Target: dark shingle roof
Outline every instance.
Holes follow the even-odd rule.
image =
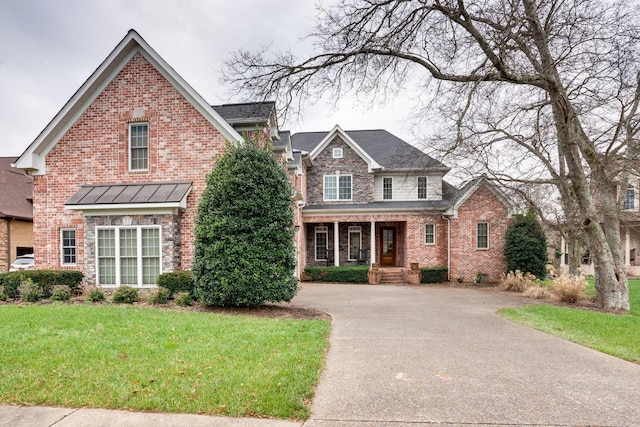
[[[372,158],[381,166],[388,170],[439,170],[445,172],[450,169],[440,162],[385,130],[359,130],[355,131],[346,131],[347,135],[351,138]],[[310,152],[327,136],[328,132],[303,132],[292,135],[293,148],[299,149]]]
[[[28,220],[33,220],[33,206],[31,201],[33,197],[32,178],[28,176],[21,170],[10,167],[17,159],[17,157],[0,157],[0,218],[16,218]]]
[[[176,203],[182,201],[189,191],[191,187],[191,182],[183,181],[178,182],[150,183],[124,184],[92,185],[83,185],[65,204],[69,206],[88,205],[138,204],[155,203]]]
[[[272,142],[272,146],[273,144],[274,148],[279,148],[283,150],[286,149],[286,148],[288,144],[291,139],[291,135],[290,131],[285,131],[279,130],[278,135],[279,139],[274,139]]]
[[[264,102],[258,102],[216,105],[212,105],[212,108],[230,124],[232,125],[261,123],[268,122],[271,114],[275,107],[275,102],[271,101],[266,101]]]

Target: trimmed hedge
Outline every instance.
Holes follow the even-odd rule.
[[[368,274],[369,266],[365,265],[363,266],[347,266],[309,267],[305,268],[304,272],[309,281],[322,282],[364,283],[368,283]]]
[[[157,281],[157,286],[168,289],[171,297],[180,292],[187,292],[193,296],[194,294],[194,282],[190,271],[176,271],[164,273],[158,276]]]
[[[78,293],[83,277],[82,272],[73,270],[22,270],[0,274],[0,284],[4,289],[4,294],[10,298],[18,298],[19,295],[18,288],[23,280],[27,279],[31,279],[33,283],[40,287],[42,298],[49,298],[54,287],[57,286],[67,286],[72,294]]]
[[[448,268],[442,266],[440,267],[420,268],[421,272],[421,283],[440,283],[448,281]]]

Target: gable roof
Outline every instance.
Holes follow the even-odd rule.
[[[341,131],[369,157],[382,170],[408,171],[413,170],[429,170],[447,173],[450,168],[413,146],[385,130],[380,129],[376,130]],[[297,133],[292,136],[293,149],[300,149],[314,154],[314,150],[321,151],[335,135],[335,129],[340,129],[337,125],[332,132],[305,132]]]
[[[454,201],[444,214],[457,218],[459,208],[481,185],[485,185],[493,195],[495,195],[504,205],[508,210],[508,216],[510,217],[518,211],[518,207],[513,203],[511,198],[501,189],[493,183],[483,174],[466,184],[463,188],[459,190]]]
[[[219,115],[168,63],[157,54],[135,30],[130,30],[124,38],[83,84],[25,151],[16,161],[15,167],[29,171],[34,175],[45,175],[45,158],[59,140],[132,58],[136,53],[140,53],[153,66],[215,127],[228,141],[239,142],[243,140],[236,130]]]
[[[32,178],[28,176],[22,171],[12,168],[11,164],[16,161],[17,157],[0,157],[0,218],[13,218],[25,220],[33,220],[33,206],[30,200],[33,198]]]

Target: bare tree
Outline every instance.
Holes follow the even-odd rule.
[[[240,92],[254,96],[276,96],[281,105],[294,110],[306,100],[328,94],[338,97],[346,93],[386,95],[413,83],[422,107],[446,125],[440,126],[441,148],[457,156],[469,158],[493,170],[496,175],[530,183],[554,184],[560,193],[565,216],[577,222],[587,237],[594,264],[598,300],[604,308],[629,310],[628,287],[620,236],[620,193],[617,185],[629,164],[625,155],[636,139],[638,128],[639,34],[635,25],[640,16],[636,4],[618,0],[479,0],[341,0],[335,6],[321,9],[312,37],[318,52],[300,60],[288,53],[238,51],[226,62],[225,77]]]

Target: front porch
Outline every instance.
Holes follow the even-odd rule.
[[[306,246],[307,250],[304,259],[306,266],[322,266],[369,265],[378,264],[383,267],[402,267],[406,265],[406,222],[399,221],[393,222],[359,221],[345,222],[329,222],[305,223]]]

